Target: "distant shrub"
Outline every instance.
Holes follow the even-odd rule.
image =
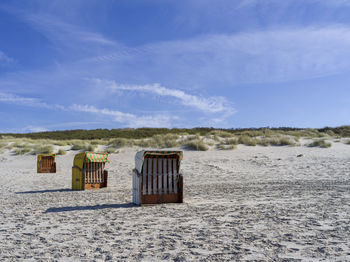
[[[312,147],[328,148],[331,147],[331,143],[329,143],[324,140],[315,140],[307,146]]]
[[[223,150],[232,150],[236,148],[236,145],[232,144],[227,145],[223,144],[218,144],[217,147],[218,149]]]
[[[270,145],[279,146],[285,146],[289,145],[290,146],[294,146],[296,143],[294,141],[287,137],[279,137],[281,138],[271,139],[269,140],[270,144]]]
[[[54,149],[52,145],[40,146],[40,145],[33,148],[35,149],[31,152],[34,154],[44,154],[53,153]]]
[[[257,144],[257,140],[246,135],[242,135],[244,136],[240,136],[238,140],[239,145],[240,144],[243,144],[249,146],[256,146]]]
[[[257,144],[261,145],[262,146],[267,146],[265,147],[270,146],[270,141],[268,139],[264,138],[263,139],[257,140]]]
[[[94,152],[96,148],[95,146],[90,144],[86,144],[83,150],[86,151]]]
[[[27,147],[23,147],[25,148],[18,148],[14,150],[14,153],[17,155],[21,155],[31,152],[31,149]]]
[[[74,144],[71,148],[71,150],[83,150],[85,148],[85,144],[81,143],[81,144],[76,143],[78,144]]]
[[[347,140],[345,143],[345,144],[350,145],[350,140]]]
[[[134,141],[133,139],[133,144],[137,146],[144,147],[142,148],[147,148],[154,147],[153,139],[151,142],[151,139],[135,139]]]
[[[234,138],[228,138],[224,140],[224,144],[229,145],[237,145],[238,144],[238,140]]]
[[[211,132],[208,134],[212,135],[223,138],[228,138],[233,136],[233,134],[229,132],[220,130],[216,130]]]
[[[67,152],[65,150],[61,149],[59,149],[57,153],[57,155],[65,155]]]
[[[227,138],[223,140],[217,145],[218,150],[219,149],[222,150],[231,150],[235,149],[237,144],[238,144],[238,140],[234,138]]]
[[[68,141],[63,140],[61,141],[53,141],[54,146],[55,145],[62,146],[67,146],[68,145]]]
[[[130,146],[130,147],[133,146],[133,141],[129,139],[121,138],[117,138],[115,139],[111,139],[113,140],[109,141],[108,145],[114,148],[120,148]]]
[[[204,143],[204,141],[200,139],[195,139],[197,140],[191,140],[186,143],[185,146],[186,147],[191,150],[202,151],[206,151],[210,148]]]
[[[167,148],[176,147],[179,145],[177,141],[177,140],[179,137],[178,135],[168,134],[166,135],[156,135],[151,138],[150,141],[153,147],[158,148]]]

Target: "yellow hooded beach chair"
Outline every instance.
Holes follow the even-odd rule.
[[[83,152],[75,155],[72,170],[72,190],[82,190],[96,188],[100,188],[107,187],[108,171],[104,170],[106,161],[108,163],[108,154],[103,153]]]

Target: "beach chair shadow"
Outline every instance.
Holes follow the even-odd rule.
[[[123,203],[121,204],[108,204],[89,206],[71,206],[65,207],[49,208],[44,212],[47,213],[56,213],[60,212],[79,211],[90,210],[109,209],[129,208],[137,207],[135,204],[131,203]]]
[[[15,194],[30,194],[45,193],[57,192],[61,192],[74,191],[71,189],[63,188],[65,189],[58,189],[44,190],[28,191],[19,192],[15,192]]]

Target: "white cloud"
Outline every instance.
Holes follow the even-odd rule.
[[[64,52],[61,53],[65,53],[68,51],[61,48],[68,48],[73,50],[74,52],[69,54],[71,55],[84,54],[82,53],[94,54],[98,53],[97,51],[97,47],[108,48],[114,47],[115,49],[118,45],[117,42],[110,39],[97,32],[93,32],[82,27],[64,22],[61,18],[49,15],[43,14],[29,14],[22,17],[27,21],[37,30],[42,33],[45,37],[51,41],[52,45],[56,47],[59,50]]]
[[[190,82],[194,79],[197,83],[213,81],[224,83],[229,86],[241,83],[261,83],[293,80],[318,77],[327,75],[340,73],[350,69],[350,62],[348,58],[350,54],[350,27],[335,25],[330,27],[284,28],[271,30],[223,35],[209,35],[182,41],[165,42],[149,45],[149,59],[154,63],[150,63],[150,68],[155,71],[154,67],[158,68],[161,73],[165,67],[167,72],[176,72]]]
[[[65,107],[60,105],[54,104],[49,104],[45,102],[43,102],[39,99],[35,98],[27,97],[20,96],[8,93],[4,93],[0,92],[0,102],[21,105],[25,106],[41,108],[52,109],[56,109],[65,110]]]
[[[275,4],[276,6],[292,4],[307,4],[307,3],[324,5],[330,7],[335,7],[350,6],[350,0],[301,0],[300,2],[293,0],[286,0],[282,1],[278,0],[242,0],[237,6],[238,10],[240,8],[247,8],[260,4],[264,5]]]
[[[14,62],[15,60],[12,58],[6,55],[4,52],[0,51],[0,63],[2,63],[9,64]]]
[[[71,111],[84,112],[89,113],[98,114],[111,117],[114,121],[123,124],[128,127],[172,127],[172,121],[179,119],[173,115],[160,114],[152,115],[137,115],[129,113],[124,113],[120,111],[103,108],[104,109],[99,109],[94,106],[90,105],[82,105],[74,104],[68,107],[56,104],[52,105],[35,98],[24,97],[11,94],[4,93],[0,93],[0,102],[13,104],[32,107],[49,109],[54,110],[56,109],[68,112]],[[49,129],[42,127],[34,127],[30,130],[30,126],[23,129],[16,131],[21,132],[35,132],[46,131]],[[68,123],[69,126],[73,126],[87,124],[83,122],[84,123]],[[57,124],[51,125],[51,127],[56,127],[61,125]],[[67,126],[67,123],[63,123],[62,126]],[[88,122],[91,123],[101,123],[99,122]]]
[[[228,101],[223,97],[219,96],[206,98],[192,95],[188,94],[181,90],[173,89],[169,89],[164,87],[157,83],[149,85],[128,85],[118,84],[114,81],[99,79],[93,79],[91,80],[101,87],[105,87],[111,90],[121,90],[132,91],[147,92],[155,94],[161,96],[168,96],[176,98],[180,100],[183,105],[196,108],[204,112],[214,113],[225,112],[229,112],[233,113],[234,109],[230,106]]]
[[[138,116],[133,114],[120,112],[120,111],[105,109],[99,109],[93,106],[89,105],[79,105],[75,104],[70,107],[70,109],[75,111],[91,113],[104,115],[113,117],[113,121],[124,124],[129,127],[171,127],[171,121],[178,118],[173,116],[163,115],[142,116]]]

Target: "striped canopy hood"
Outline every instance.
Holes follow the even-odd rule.
[[[135,169],[140,173],[142,173],[142,169],[145,158],[150,158],[148,157],[155,158],[167,158],[174,157],[177,159],[178,165],[178,169],[180,169],[180,164],[183,157],[183,151],[165,150],[143,150],[138,152],[137,152],[135,156]]]
[[[87,152],[83,152],[75,155],[74,160],[74,166],[76,166],[82,168],[84,163],[92,163],[96,162],[103,163],[109,162],[107,153],[101,153]]]

